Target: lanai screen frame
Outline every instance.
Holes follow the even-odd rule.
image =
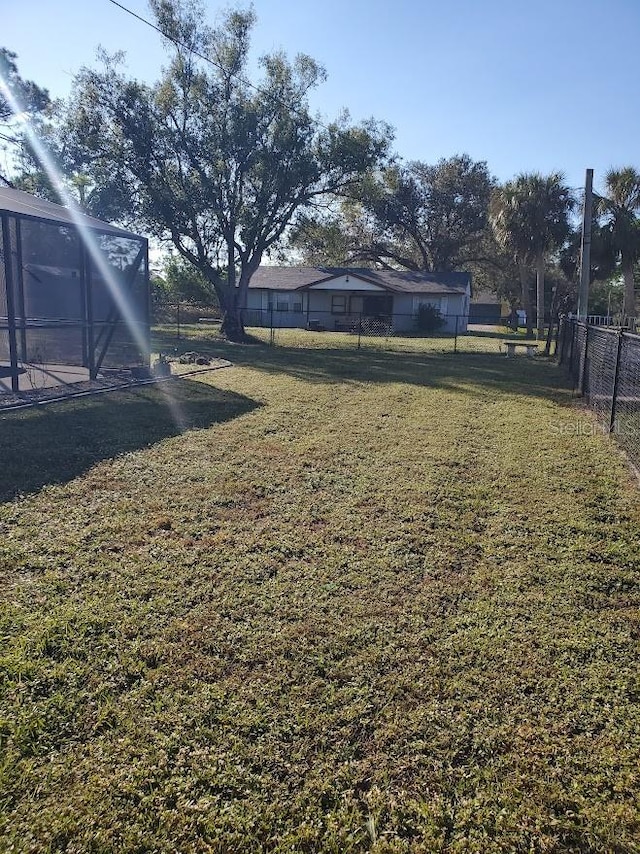
[[[59,363],[88,368],[90,380],[95,380],[104,363],[116,332],[124,327],[131,332],[132,341],[126,342],[137,352],[137,357],[117,367],[149,366],[150,347],[149,246],[146,238],[85,215],[79,215],[80,225],[76,223],[68,209],[18,191],[4,189],[0,193],[0,275],[0,301],[4,298],[7,318],[0,317],[0,332],[8,335],[8,352],[12,391],[18,392],[21,366],[30,363],[27,357],[29,333],[45,329],[80,331],[82,336],[82,359],[69,356],[72,348]],[[32,223],[65,230],[77,240],[78,256],[73,270],[79,273],[79,318],[38,318],[28,316],[25,307],[25,272],[29,272],[23,259],[23,226]],[[126,322],[114,299],[107,318],[96,319],[93,308],[101,286],[103,302],[113,296],[96,269],[83,235],[86,228],[98,244],[101,237],[123,239],[139,247],[126,273],[118,276],[114,267],[110,278],[120,287],[126,301],[138,287],[137,302],[129,301],[135,309],[135,315]],[[137,336],[132,333],[131,322],[137,327]],[[139,341],[144,341],[144,347],[139,346]],[[61,243],[63,232],[59,232]]]

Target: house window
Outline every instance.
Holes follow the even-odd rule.
[[[438,310],[443,314],[441,302],[440,298],[413,297],[413,310],[415,314],[417,314],[421,306],[425,305],[426,307],[428,305]]]
[[[333,295],[331,303],[331,314],[346,314],[346,305],[347,299],[346,295]]]
[[[287,297],[278,296],[276,303],[276,311],[285,312],[289,310],[289,302]]]
[[[293,312],[300,313],[304,312],[303,311],[303,305],[301,301],[299,301],[293,303]]]

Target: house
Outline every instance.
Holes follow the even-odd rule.
[[[249,285],[245,323],[251,325],[321,329],[336,331],[356,331],[359,327],[365,331],[391,333],[415,331],[417,315],[421,305],[428,304],[438,309],[445,320],[443,331],[465,331],[469,312],[471,275],[464,272],[442,273],[426,273],[358,268],[261,266],[254,274]]]
[[[500,324],[501,318],[505,318],[509,315],[510,309],[508,302],[499,297],[494,293],[487,290],[474,290],[471,300],[470,307],[470,323],[481,324]]]

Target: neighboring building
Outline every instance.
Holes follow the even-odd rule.
[[[489,291],[474,291],[471,299],[469,323],[475,324],[498,324],[502,317],[508,317],[510,309],[508,303],[496,296],[496,294]]]
[[[469,273],[419,273],[355,268],[262,266],[253,275],[249,286],[246,325],[272,325],[280,327],[318,328],[336,331],[355,331],[360,322],[387,332],[409,332],[415,330],[416,317],[422,304],[429,304],[437,308],[446,320],[445,331],[465,331],[469,310],[471,277]]]

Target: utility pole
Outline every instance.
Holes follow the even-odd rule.
[[[593,192],[593,169],[587,169],[586,173],[581,244],[581,254],[580,279],[578,301],[578,319],[586,319],[588,312],[590,273],[591,230],[592,224]]]

